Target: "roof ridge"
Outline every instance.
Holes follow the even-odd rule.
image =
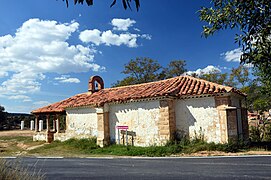
[[[215,85],[226,88],[233,89],[237,89],[235,88],[230,86],[224,85],[209,81],[204,79],[198,78],[192,76],[186,75],[183,76],[185,77],[192,78],[197,80],[202,81],[206,83]]]
[[[134,87],[150,84],[154,84],[160,82],[167,81],[172,79],[176,79],[184,76],[181,76],[183,75],[179,76],[178,76],[166,79],[160,80],[149,82],[142,83],[138,84],[128,85],[116,87],[104,88],[107,89],[118,89],[130,87]]]

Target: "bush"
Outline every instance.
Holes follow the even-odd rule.
[[[96,138],[86,138],[82,139],[70,139],[66,141],[63,142],[65,146],[66,145],[71,146],[77,148],[81,150],[87,151],[98,148],[97,144],[96,143]]]
[[[250,139],[252,142],[261,142],[261,132],[259,127],[257,127],[251,126],[250,129],[249,133]]]

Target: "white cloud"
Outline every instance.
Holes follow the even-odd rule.
[[[30,97],[25,95],[12,95],[14,96],[9,96],[8,99],[13,100],[23,100],[23,102],[27,102],[32,101]]]
[[[146,40],[151,40],[151,35],[147,34],[134,34],[129,32],[119,33],[119,34],[112,32],[112,30],[101,31],[97,29],[94,29],[90,30],[85,30],[80,33],[79,38],[82,42],[87,43],[92,43],[97,46],[104,44],[108,46],[112,46],[113,45],[117,46],[124,45],[134,48],[134,47],[138,47],[137,40],[139,38],[148,39]],[[136,21],[129,19],[116,19],[116,18],[111,21],[111,23],[114,27],[113,26],[113,30],[120,30],[127,31],[129,27],[130,27],[137,22]],[[141,30],[134,28],[135,29],[139,31]]]
[[[226,52],[221,54],[227,62],[240,62],[240,58],[242,54],[242,50],[239,48],[229,51]]]
[[[40,100],[42,101],[35,101],[31,103],[33,104],[29,105],[29,107],[24,108],[20,111],[25,112],[30,112],[35,109],[45,106],[46,106],[52,103],[53,102],[51,102],[44,100]]]
[[[91,42],[95,44],[96,45],[100,45],[102,43],[101,40],[101,33],[102,33],[101,31],[97,29],[92,29],[94,30],[86,30],[81,32],[79,36],[79,39],[83,42],[87,42],[85,43]]]
[[[37,101],[32,103],[35,105],[44,105],[45,106],[50,104],[50,102],[46,101]]]
[[[114,45],[119,46],[123,44],[128,46],[129,47],[137,47],[137,42],[136,44],[137,39],[137,35],[135,34],[131,34],[129,33],[117,35],[118,34],[113,34],[111,30],[109,30],[104,32],[103,31],[101,38],[103,43],[104,42],[107,46]]]
[[[10,35],[0,36],[0,78],[5,77],[9,78],[0,84],[0,94],[7,97],[11,95],[15,97],[21,97],[28,93],[34,93],[40,91],[41,86],[41,82],[39,82],[45,78],[46,73],[57,73],[61,74],[75,72],[86,72],[90,70],[97,71],[104,70],[104,68],[93,62],[94,56],[96,52],[95,48],[79,45],[70,45],[67,41],[73,32],[78,31],[79,23],[74,21],[62,24],[55,21],[35,19],[29,19],[16,31],[15,35]],[[74,78],[73,81],[77,81]]]
[[[208,74],[216,72],[221,72],[221,70],[219,68],[212,65],[208,65],[208,66],[202,69],[198,69],[195,71],[189,71],[185,73],[188,75],[190,75],[195,74],[199,76],[204,74]]]
[[[0,78],[2,78],[8,76],[8,72],[0,72]]]
[[[140,35],[128,33],[115,34],[110,30],[109,30],[102,32],[96,29],[92,29],[94,30],[86,30],[81,32],[79,36],[79,37],[82,42],[89,43],[93,43],[96,45],[104,44],[108,46],[114,45],[116,46],[125,45],[129,47],[137,47],[137,37],[141,36]]]
[[[123,31],[127,31],[129,27],[134,26],[132,25],[136,23],[136,21],[134,20],[129,19],[131,18],[123,19],[113,18],[115,19],[112,19],[111,23],[114,27],[113,26],[113,30]]]
[[[149,40],[151,40],[152,36],[151,38],[151,35],[147,34],[142,34],[141,37],[142,38]]]
[[[247,68],[253,68],[255,66],[251,63],[248,63],[243,65]]]
[[[68,75],[63,75],[60,77],[56,77],[55,80],[57,80],[61,83],[80,83],[80,80],[77,78],[72,78]]]
[[[141,30],[137,28],[134,28],[134,30],[140,32]]]

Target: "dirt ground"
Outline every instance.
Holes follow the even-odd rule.
[[[25,136],[30,137],[28,136],[33,136],[34,132],[35,131],[25,130],[7,130],[3,131],[0,131],[0,136]]]
[[[201,151],[196,153],[188,154],[181,154],[181,156],[186,156],[199,157],[216,156],[237,156],[254,155],[271,155],[271,151],[260,150],[254,151],[239,152],[235,153],[229,153],[218,151]]]

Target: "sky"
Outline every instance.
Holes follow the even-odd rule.
[[[222,72],[228,71],[239,66],[240,50],[234,41],[235,31],[221,31],[208,38],[202,37],[202,27],[204,23],[200,21],[198,10],[202,7],[211,7],[210,0],[193,1],[175,0],[164,1],[160,0],[141,0],[141,6],[138,12],[132,3],[132,10],[124,10],[120,0],[110,9],[110,5],[113,0],[94,0],[94,6],[80,5],[74,6],[71,0],[68,9],[64,1],[60,0],[41,1],[33,0],[25,1],[1,1],[0,13],[0,105],[5,107],[6,112],[14,112],[29,113],[35,109],[70,97],[76,94],[86,92],[88,88],[88,78],[94,75],[98,75],[102,77],[107,88],[117,81],[126,77],[122,72],[126,63],[137,57],[146,57],[156,60],[164,67],[172,60],[185,60],[188,71],[199,73],[207,73],[215,69]]]

